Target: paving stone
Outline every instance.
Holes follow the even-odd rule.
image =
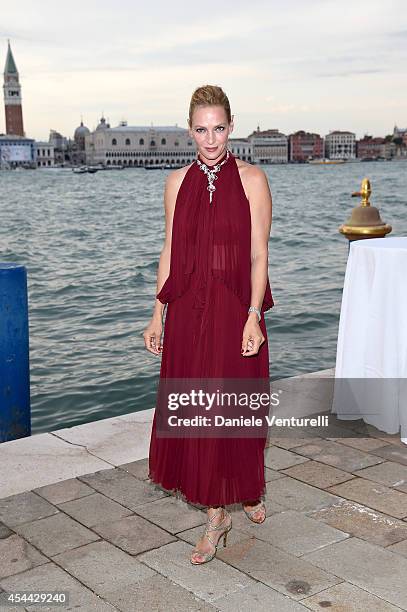
[[[396,612],[400,609],[365,591],[353,585],[343,581],[342,583],[329,588],[318,594],[312,596],[302,601],[303,605],[312,610],[319,611],[326,608],[331,612],[360,612],[362,609],[370,612]]]
[[[107,600],[125,612],[139,612],[143,611],[148,612],[182,612],[186,611],[191,612],[213,612],[219,609],[197,597],[192,593],[176,584],[167,578],[159,574],[156,574],[137,583],[116,591],[111,592],[107,592],[105,596]]]
[[[136,508],[135,512],[139,515],[169,532],[174,534],[199,525],[205,524],[207,519],[206,512],[198,510],[181,500],[171,496],[163,499],[157,500]]]
[[[397,554],[399,554],[407,558],[407,539],[387,547],[387,550]]]
[[[239,593],[247,586],[254,583],[251,578],[215,558],[210,562],[196,567],[189,562],[193,547],[184,542],[178,541],[140,555],[138,559],[143,563],[162,574],[180,586],[186,589],[207,602],[214,604],[219,599],[235,592]]]
[[[373,427],[371,430],[369,428],[369,434],[379,440],[382,440],[385,445],[386,443],[398,446],[405,449],[406,445],[401,441],[400,433],[394,434],[388,434],[377,429]]]
[[[309,460],[306,458],[295,454],[288,450],[283,449],[275,446],[271,446],[265,450],[265,464],[266,466],[275,470],[279,470],[284,469],[297,464],[303,463]]]
[[[76,612],[114,612],[115,609],[107,602],[105,602],[62,569],[53,563],[47,563],[45,564],[1,580],[0,585],[9,592],[17,591],[64,592],[68,593],[68,604],[61,606],[39,606],[35,605],[27,606],[27,610],[38,612],[44,612],[60,610]],[[10,608],[4,608],[8,612]]]
[[[241,591],[232,593],[223,598],[216,600],[216,609],[222,612],[233,612],[246,610],[252,612],[263,612],[267,610],[282,612],[305,612],[306,609],[301,603],[294,601],[289,597],[259,582],[252,585],[248,586]]]
[[[299,600],[341,581],[335,576],[326,572],[320,572],[317,567],[264,541],[252,537],[247,539],[218,549],[218,558],[272,588],[289,596],[295,600]]]
[[[105,462],[89,452],[85,446],[68,443],[59,436],[59,432],[40,433],[2,443],[0,447],[1,466],[0,479],[0,497],[7,497],[73,477],[85,472],[90,472],[108,466]],[[80,429],[81,426],[69,428],[69,431]],[[93,422],[88,425],[94,428],[97,422]]]
[[[291,467],[282,471],[285,474],[319,488],[326,488],[354,478],[354,476],[337,468],[312,460],[303,464],[294,466]]]
[[[137,515],[132,515],[115,521],[102,523],[92,527],[96,532],[106,540],[130,554],[135,555],[148,550],[159,547],[173,541],[176,541],[176,538],[157,526]]]
[[[296,436],[289,437],[285,437],[271,436],[269,439],[270,444],[287,450],[308,444],[316,440],[320,440],[320,437],[318,436],[294,437]]]
[[[17,534],[13,534],[7,538],[0,540],[0,578],[5,577],[22,572],[35,566],[48,562],[48,559]]]
[[[323,491],[305,483],[300,482],[288,476],[286,478],[279,480],[273,482],[269,492],[265,496],[267,504],[271,500],[286,509],[291,509],[301,511],[309,511],[327,507],[333,505],[339,501],[338,497],[329,492]]]
[[[296,452],[307,457],[332,466],[341,469],[346,472],[351,472],[383,462],[380,458],[374,455],[366,453],[350,447],[328,440],[322,440],[314,443],[296,448]]]
[[[399,518],[407,517],[407,494],[390,488],[378,483],[372,482],[359,477],[339,485],[334,486],[329,489],[331,492],[345,498],[353,500],[394,517]]]
[[[307,513],[310,517],[328,524],[342,531],[350,534],[359,538],[384,547],[407,538],[407,524],[400,520],[389,516],[355,502],[343,499],[336,504],[327,508]]]
[[[38,494],[53,504],[65,503],[64,502],[79,498],[94,493],[94,490],[90,487],[76,478],[72,478],[53,484],[34,489],[34,492]]]
[[[271,482],[278,479],[283,478],[284,478],[284,474],[267,467],[265,467],[265,481],[267,482]]]
[[[57,554],[89,543],[99,539],[97,535],[62,512],[54,515],[15,527],[16,531],[23,537],[46,555],[51,557]]]
[[[296,511],[288,510],[269,517],[261,524],[257,525],[253,525],[250,529],[251,535],[298,557],[302,555],[332,543],[349,537],[347,533],[322,523]],[[245,529],[249,532],[249,527]]]
[[[390,444],[382,448],[376,449],[370,452],[388,461],[393,461],[407,466],[407,447],[402,442],[400,447],[392,444]]]
[[[62,553],[54,557],[54,561],[81,582],[103,597],[110,592],[114,592],[120,589],[125,590],[130,586],[154,575],[155,572],[131,556],[106,541],[98,541],[76,549]]]
[[[13,531],[3,523],[0,522],[0,539],[6,538],[13,534]]]
[[[338,576],[396,606],[406,609],[407,605],[407,560],[387,550],[356,538],[351,538],[326,547],[321,550],[309,554],[304,557],[312,563],[328,572],[333,572]]]
[[[378,465],[355,472],[357,476],[395,488],[404,492],[407,492],[407,465],[403,465],[395,462],[385,462]]]
[[[0,499],[0,520],[9,527],[21,524],[58,513],[58,509],[39,496],[30,491]]]
[[[382,448],[388,444],[382,440],[372,437],[365,438],[361,437],[354,437],[350,438],[339,438],[332,440],[334,441],[354,448],[368,453],[373,450],[377,449]]]
[[[128,463],[118,466],[120,470],[121,469],[129,473],[135,477],[141,480],[148,480],[149,460],[150,459],[146,458],[140,460]]]
[[[107,497],[98,493],[75,500],[63,503],[59,507],[66,513],[87,527],[92,527],[99,523],[115,520],[132,514],[131,510],[128,509]]]
[[[117,468],[110,470],[102,470],[93,474],[80,476],[80,480],[92,487],[97,491],[132,510],[139,506],[148,502],[168,496],[164,491],[160,490],[148,483],[141,481],[122,469]]]

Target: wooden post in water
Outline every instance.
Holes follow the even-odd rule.
[[[29,369],[29,336],[28,313],[27,276],[26,267],[14,263],[0,262],[0,443],[31,435],[30,392]]]

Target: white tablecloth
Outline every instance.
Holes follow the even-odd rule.
[[[349,419],[363,418],[365,422],[389,434],[401,433],[402,442],[407,442],[407,237],[388,237],[362,240],[351,242],[345,277],[340,317],[336,361],[334,398],[332,412],[337,413],[338,418]]]

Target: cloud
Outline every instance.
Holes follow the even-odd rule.
[[[377,74],[387,72],[387,71],[383,69],[365,68],[363,69],[357,69],[351,70],[330,72],[324,73],[316,73],[315,77],[316,76],[322,78],[350,77],[354,75],[362,75]]]
[[[385,106],[390,90],[400,102],[407,97],[407,86],[402,77],[407,57],[407,0],[322,0],[242,0],[206,1],[204,5],[192,5],[184,0],[170,3],[158,0],[153,4],[122,0],[119,10],[108,0],[71,0],[69,4],[58,4],[50,0],[20,0],[2,7],[0,38],[0,64],[4,61],[9,37],[22,81],[25,120],[27,132],[46,135],[51,124],[62,132],[71,133],[83,111],[85,122],[93,123],[103,107],[114,125],[124,114],[130,123],[162,121],[167,124],[183,121],[193,87],[206,82],[221,84],[227,92],[244,133],[261,121],[266,128],[266,121],[288,132],[292,129],[324,130],[328,124],[333,130],[336,121],[355,130],[361,116],[356,105],[377,109],[369,118],[371,131],[395,121],[403,124],[401,103],[392,109]],[[356,92],[356,98],[350,99],[349,92]],[[277,116],[280,126],[274,124],[273,118]],[[4,127],[0,115],[0,132]],[[369,89],[363,85],[368,78]]]

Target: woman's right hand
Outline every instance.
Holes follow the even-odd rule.
[[[156,355],[162,354],[163,347],[161,341],[162,331],[163,327],[161,318],[153,316],[150,322],[146,328],[143,334],[146,349]]]

